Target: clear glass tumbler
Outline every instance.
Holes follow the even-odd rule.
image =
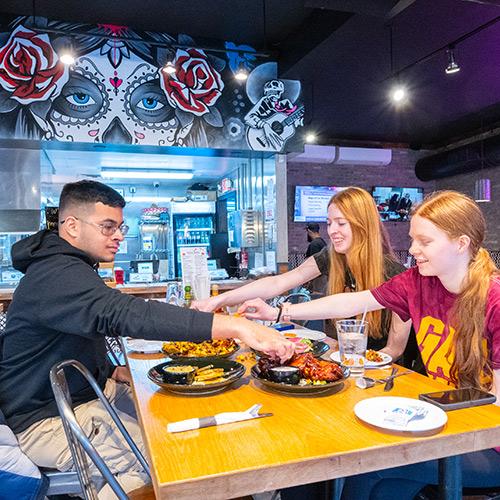
[[[368,329],[368,323],[365,321],[351,319],[336,321],[336,326],[338,338],[341,364],[349,368],[352,376],[355,377],[363,376],[365,368],[365,358],[367,345]]]

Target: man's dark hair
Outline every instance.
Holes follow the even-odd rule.
[[[309,223],[306,225],[306,229],[316,233],[320,231],[320,227],[319,224],[315,223]]]
[[[59,207],[59,212],[61,215],[68,206],[86,205],[93,204],[100,202],[107,206],[123,208],[126,203],[123,197],[114,189],[104,184],[95,181],[87,180],[80,181],[66,184],[63,188],[61,193]]]

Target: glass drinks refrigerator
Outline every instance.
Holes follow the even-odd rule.
[[[214,233],[214,226],[215,206],[215,202],[185,202],[183,203],[172,203],[172,217],[173,239],[175,262],[175,274],[178,278],[182,277],[180,254],[181,248],[186,247],[207,247],[207,252],[210,256],[210,235]]]

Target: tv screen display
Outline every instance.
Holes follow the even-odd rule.
[[[325,222],[327,217],[327,205],[333,195],[346,188],[331,186],[295,186],[295,193],[294,216],[294,222]]]
[[[408,221],[412,207],[423,201],[423,188],[384,187],[377,186],[373,188],[372,195],[374,198],[382,221]]]

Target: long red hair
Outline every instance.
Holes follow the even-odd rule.
[[[453,191],[438,191],[428,196],[420,206],[416,207],[414,214],[427,219],[447,234],[450,239],[456,239],[462,235],[470,237],[470,260],[467,275],[450,314],[455,330],[452,348],[454,352],[454,357],[450,371],[451,382],[458,387],[474,386],[491,389],[492,373],[483,345],[483,340],[487,297],[492,278],[499,275],[499,271],[486,249],[481,246],[485,238],[486,225],[484,217],[477,203],[466,195]]]
[[[339,254],[330,244],[330,270],[328,284],[328,294],[344,293],[346,271],[349,270],[355,280],[357,290],[367,290],[376,287],[385,281],[384,268],[384,255],[392,257],[392,252],[387,234],[382,226],[374,199],[366,190],[358,187],[348,187],[335,195],[330,199],[328,207],[333,204],[340,210],[350,225],[352,233],[352,243],[347,254]],[[390,315],[386,315],[386,324],[383,324],[381,311],[375,311],[367,314],[366,318],[369,325],[369,336],[373,338],[382,338],[384,331],[388,331],[390,323]]]

